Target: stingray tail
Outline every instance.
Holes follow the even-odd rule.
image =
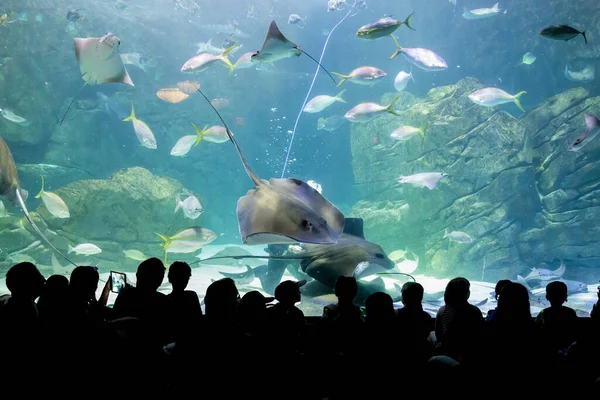
[[[220,120],[225,128],[228,136],[230,140],[233,144],[243,164],[244,168],[249,176],[256,186],[259,186],[263,184],[259,177],[252,171],[242,153],[240,148],[235,139],[231,131],[219,112],[210,101],[206,95],[205,95],[198,86],[197,90],[203,97],[217,115]]]
[[[67,115],[67,114],[75,100],[84,88],[87,86],[88,82],[87,80],[84,85],[80,88],[71,101],[68,106],[59,124],[59,126],[62,125]]]
[[[230,256],[223,256],[211,257],[204,259],[200,259],[189,264],[202,263],[214,260],[223,259],[244,259],[248,258],[253,259],[262,259],[285,260],[302,260],[306,259],[306,256],[288,256],[260,255],[234,255]]]
[[[34,222],[31,217],[19,190],[18,188],[16,191],[16,196],[26,217],[26,218],[41,239],[53,250],[67,261],[76,267],[79,266],[72,261],[61,252],[45,237],[41,231]]]
[[[317,60],[305,51],[303,50],[301,50],[302,52],[318,64],[320,68],[322,68],[328,75],[332,80],[334,83],[336,82],[334,78],[329,71],[322,66]]]

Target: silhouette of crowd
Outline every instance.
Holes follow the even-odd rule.
[[[96,266],[78,266],[68,278],[57,274],[45,279],[33,263],[23,262],[12,266],[5,276],[10,295],[0,296],[0,334],[2,369],[2,394],[9,398],[74,397],[185,398],[212,399],[346,399],[477,398],[540,396],[552,398],[600,397],[600,307],[596,304],[590,318],[580,318],[567,306],[567,287],[562,282],[550,282],[545,293],[551,305],[532,318],[527,288],[520,284],[502,279],[496,286],[497,307],[484,316],[479,308],[469,303],[470,282],[461,276],[450,280],[445,288],[444,303],[434,318],[422,309],[424,290],[420,284],[412,281],[402,286],[402,308],[395,311],[392,298],[382,291],[369,296],[363,309],[354,303],[358,288],[355,278],[339,276],[334,289],[338,302],[324,307],[322,317],[306,317],[296,304],[301,301],[300,287],[307,281],[282,281],[270,298],[255,290],[240,296],[233,279],[225,278],[213,282],[206,290],[203,313],[197,292],[186,290],[192,270],[185,262],[173,262],[167,274],[173,290],[169,295],[158,292],[167,271],[160,259],[149,258],[138,265],[135,287],[128,284],[120,291],[112,307],[107,306],[110,289],[110,278],[98,299],[96,295],[100,279]]]

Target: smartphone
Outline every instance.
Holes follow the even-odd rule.
[[[111,291],[115,293],[119,293],[125,286],[127,281],[126,274],[119,272],[115,271],[111,271],[110,273],[111,285]]]

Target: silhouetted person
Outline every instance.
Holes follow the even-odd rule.
[[[469,357],[476,357],[484,325],[484,320],[480,309],[468,302],[470,295],[470,282],[465,278],[459,277],[450,280],[447,285],[445,290],[444,297],[445,305],[438,310],[435,321],[435,331],[439,354],[448,356],[461,363],[468,361]]]
[[[0,296],[0,339],[2,363],[4,367],[2,373],[2,389],[4,393],[18,393],[21,398],[36,395],[38,387],[34,384],[22,383],[27,376],[31,376],[31,368],[39,367],[39,362],[43,360],[42,327],[37,307],[34,301],[42,292],[45,283],[45,279],[33,263],[23,262],[11,267],[6,274],[6,285],[11,294]]]
[[[68,322],[68,293],[69,281],[67,277],[63,275],[52,275],[47,280],[42,293],[37,303],[40,318],[46,334],[52,337],[57,336],[59,337],[64,335],[64,331]]]
[[[334,292],[339,302],[330,304],[324,307],[322,318],[327,322],[335,322],[357,324],[364,320],[360,307],[354,304],[354,299],[357,295],[358,289],[357,283],[355,277],[350,277],[340,276],[336,281]]]
[[[172,286],[172,292],[167,296],[172,300],[175,323],[175,336],[176,340],[188,331],[195,329],[200,322],[202,315],[202,311],[197,293],[192,290],[185,290],[188,284],[192,274],[191,267],[185,262],[175,261],[169,268],[168,279]]]
[[[424,294],[424,289],[422,285],[416,282],[407,282],[401,288],[403,308],[397,310],[396,316],[398,323],[398,342],[403,344],[405,351],[405,357],[409,358],[411,363],[425,363],[434,353],[433,346],[428,339],[434,327],[434,321],[430,314],[424,311],[422,306],[422,302]]]
[[[540,311],[535,320],[540,328],[548,350],[556,355],[559,352],[564,353],[569,346],[576,340],[578,323],[578,318],[576,313],[572,308],[562,305],[567,301],[568,295],[568,289],[566,283],[559,281],[554,281],[547,284],[546,289],[546,298],[550,303],[550,307],[544,309]]]
[[[512,281],[505,279],[498,281],[495,287],[494,296],[494,297],[497,303],[503,287],[512,282]],[[497,308],[496,308],[489,310],[487,314],[486,319],[488,322],[492,317],[495,312],[496,312]]]
[[[118,294],[113,307],[113,318],[132,317],[136,318],[140,321],[143,337],[147,345],[162,353],[162,347],[166,344],[174,341],[173,316],[172,302],[167,295],[160,293],[158,289],[162,283],[166,270],[162,261],[157,258],[150,258],[139,264],[136,274],[136,286],[126,285]]]

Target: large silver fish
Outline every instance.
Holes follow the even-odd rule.
[[[397,47],[396,52],[388,59],[393,59],[399,54],[403,54],[406,59],[414,65],[426,71],[440,71],[449,68],[445,60],[437,54],[431,50],[423,48],[402,48],[395,37],[392,35]]]

